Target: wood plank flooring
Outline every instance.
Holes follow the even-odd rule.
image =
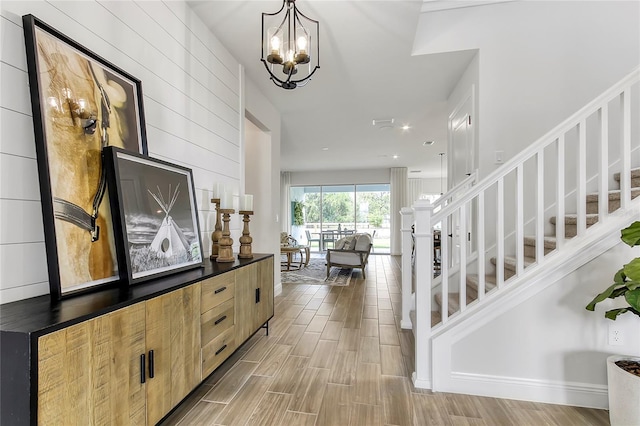
[[[608,425],[608,411],[426,391],[413,388],[409,375],[413,370],[413,337],[411,331],[400,330],[400,271],[395,257],[376,255],[371,256],[366,279],[352,279],[349,287],[335,287],[324,285],[283,285],[283,292],[275,298],[275,318],[271,321],[269,337],[261,330],[249,340],[164,421],[162,425],[313,425],[317,426],[430,425]]]

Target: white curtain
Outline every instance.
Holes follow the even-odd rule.
[[[400,210],[404,207],[409,206],[408,197],[408,173],[406,167],[390,168],[391,203],[391,215],[390,251],[391,255],[401,255],[401,221]]]
[[[286,171],[282,171],[280,175],[281,179],[281,189],[280,187],[281,195],[281,206],[280,210],[281,224],[281,231],[288,233],[291,228],[290,217],[290,197],[291,177],[291,173]]]

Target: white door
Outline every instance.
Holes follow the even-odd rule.
[[[451,134],[451,163],[452,168],[450,188],[458,184],[471,174],[474,168],[474,163],[475,151],[472,124],[472,97],[468,96],[463,102],[453,113],[450,117],[449,122],[449,127]]]
[[[473,172],[475,165],[475,148],[473,132],[473,114],[474,90],[473,86],[466,96],[450,114],[448,123],[450,144],[450,160],[449,189],[457,185],[465,179]],[[460,262],[460,225],[458,216],[454,216],[450,224],[451,234],[450,247],[452,251],[449,257],[454,265]],[[473,233],[472,223],[474,215],[470,208],[465,212],[466,218],[466,248],[467,254],[471,254],[472,248],[471,242]]]

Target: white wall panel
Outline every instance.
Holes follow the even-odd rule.
[[[182,22],[186,31],[185,46],[190,51],[198,58],[203,58],[202,62],[207,69],[211,69],[214,75],[222,81],[235,93],[239,93],[238,76],[238,63],[232,55],[208,29],[192,10],[182,2],[168,1],[162,3],[173,12],[175,17]],[[236,83],[231,82],[231,77],[235,77]]]
[[[189,117],[184,115],[189,110],[191,105],[181,107],[173,104],[167,105],[160,104],[152,99],[146,98],[145,108],[147,119],[147,124],[163,130],[180,138],[186,140],[192,140],[197,143],[215,150],[222,150],[237,151],[238,145],[239,133],[237,129],[230,128],[229,125],[217,119],[219,126],[223,126],[223,129],[218,128],[217,132],[212,129],[216,129],[215,124],[210,123],[210,117],[205,116],[199,121],[194,117]],[[216,133],[226,133],[226,138]],[[226,152],[226,156],[231,155]]]
[[[25,71],[27,70],[26,61],[26,57],[24,54],[24,39],[22,27],[18,24],[6,17],[2,16],[0,19],[0,61],[11,65],[17,68]]]
[[[40,201],[40,196],[37,167],[36,160],[28,158],[0,153],[0,193],[3,199],[23,200]]]
[[[0,290],[4,290],[25,285],[48,282],[48,275],[46,259],[46,252],[44,242],[32,243],[0,245],[0,273]]]
[[[38,296],[49,293],[49,286],[48,282],[40,282],[42,283],[27,284],[19,287],[15,287],[5,290],[0,288],[0,304],[33,297]]]
[[[31,109],[28,80],[28,76],[26,72],[3,62],[0,65],[0,74],[2,77],[0,80],[0,107],[4,108],[24,114],[31,115]]]
[[[35,201],[0,199],[0,245],[5,244],[14,244],[40,242],[44,241],[44,235],[40,202]]]
[[[0,101],[0,248],[0,304],[48,293],[47,274],[34,137],[21,15],[30,13],[142,81],[149,150],[151,156],[189,167],[193,171],[204,256],[208,256],[210,249],[210,236],[215,220],[210,202],[213,183],[220,182],[236,188],[240,187],[240,83],[238,63],[184,2],[15,1],[2,1],[0,27],[2,52],[0,59],[1,84]],[[234,233],[239,234],[241,222],[237,216],[230,223]]]
[[[17,112],[0,107],[0,123],[3,123],[0,127],[0,152],[30,158],[35,158],[36,156],[34,137],[33,123],[31,115]]]

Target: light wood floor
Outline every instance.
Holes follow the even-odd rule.
[[[271,323],[269,337],[261,330],[246,343],[164,421],[163,425],[376,425],[609,425],[607,411],[464,395],[437,393],[414,389],[409,377],[413,367],[413,340],[411,332],[399,328],[400,302],[400,271],[394,257],[377,255],[370,258],[366,279],[352,279],[349,287],[334,287],[323,285],[284,285],[282,294],[275,298],[275,316]]]

